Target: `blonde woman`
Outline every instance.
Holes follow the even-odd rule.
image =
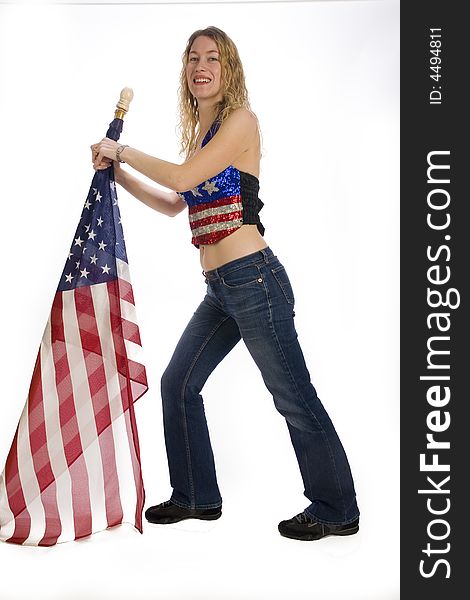
[[[161,380],[165,440],[172,491],[170,499],[148,508],[144,514],[150,523],[168,524],[190,518],[213,520],[221,516],[222,497],[218,485],[201,391],[210,374],[242,338],[258,368],[280,414],[285,418],[305,488],[303,493],[311,503],[301,512],[277,525],[282,536],[302,540],[316,540],[329,535],[351,535],[359,530],[359,514],[351,472],[343,446],[311,382],[294,324],[294,293],[285,267],[266,242],[259,213],[264,204],[258,197],[261,148],[258,120],[250,108],[242,64],[236,46],[226,33],[212,26],[194,32],[189,38],[184,52],[179,93],[182,165],[168,162],[106,138],[91,147],[95,170],[114,165],[116,182],[153,209],[172,217],[187,209],[192,243],[199,251],[207,292],[184,330]],[[122,161],[170,191],[166,192],[145,184],[119,166]],[[231,385],[244,375],[234,371]]]

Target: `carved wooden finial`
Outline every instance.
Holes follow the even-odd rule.
[[[121,90],[120,98],[116,106],[117,108],[122,110],[125,112],[127,112],[129,108],[129,105],[133,98],[133,92],[132,88],[126,87]]]

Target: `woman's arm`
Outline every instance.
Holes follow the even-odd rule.
[[[258,131],[257,119],[252,112],[244,108],[238,108],[222,123],[217,133],[197,154],[181,165],[161,160],[130,147],[126,147],[121,153],[121,158],[130,166],[156,182],[176,192],[183,192],[191,189],[221,172],[234,162],[241,154],[249,148],[249,144]]]
[[[140,180],[120,167],[114,168],[115,181],[136,198],[151,208],[168,216],[174,217],[187,207],[186,203],[178,196],[176,192],[166,192],[153,187]]]

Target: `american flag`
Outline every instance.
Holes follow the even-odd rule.
[[[46,546],[81,538],[124,522],[132,523],[142,534],[142,516],[145,494],[141,470],[138,434],[133,403],[148,390],[145,367],[138,361],[141,344],[112,167],[95,173],[52,305],[39,349],[26,402],[0,479],[0,540],[21,545]]]

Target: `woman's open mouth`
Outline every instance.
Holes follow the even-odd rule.
[[[212,81],[208,78],[202,77],[198,78],[200,77],[193,79],[193,83],[196,85],[205,85],[211,82]]]

